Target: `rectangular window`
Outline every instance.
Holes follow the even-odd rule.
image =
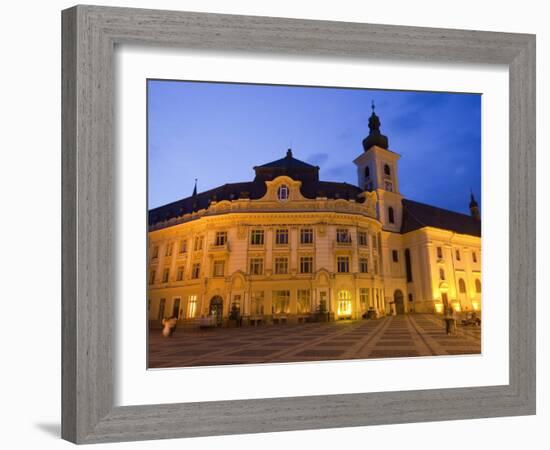
[[[398,260],[398,251],[396,250],[392,250],[392,258],[393,262],[398,262],[399,258]]]
[[[311,290],[297,290],[297,314],[306,314],[310,312],[311,308]]]
[[[194,251],[201,251],[203,248],[203,243],[204,237],[202,236],[196,236],[194,242]]]
[[[337,259],[337,272],[340,273],[349,273],[349,257],[345,256],[338,256]]]
[[[200,276],[200,263],[194,263],[192,267],[192,278],[195,279],[199,278]]]
[[[290,299],[290,290],[279,290],[277,291],[273,291],[272,312],[274,314],[285,314],[289,313]]]
[[[173,247],[173,243],[168,243],[166,247],[165,256],[168,257],[172,255]]]
[[[223,277],[224,273],[225,261],[221,260],[217,261],[214,261],[213,266],[213,276],[216,277]]]
[[[343,244],[351,243],[351,237],[348,229],[340,228],[336,230],[336,234],[337,242],[340,243],[345,243]]]
[[[366,257],[363,257],[359,258],[359,272],[362,273],[367,273],[368,271],[368,260]]]
[[[474,263],[477,263],[477,256],[476,252],[473,252],[472,254],[472,258]]]
[[[170,317],[175,317],[179,319],[180,313],[180,307],[181,299],[179,298],[174,298],[172,308],[172,316]]]
[[[176,279],[178,281],[183,281],[184,277],[184,266],[180,266],[177,268],[177,272]]]
[[[164,317],[165,308],[166,300],[167,299],[163,298],[161,299],[160,300],[158,314],[158,320],[162,320]]]
[[[264,292],[262,291],[251,292],[251,314],[254,315],[263,315],[264,313]]]
[[[300,273],[313,273],[313,257],[309,256],[304,256],[300,257]]]
[[[276,245],[287,245],[288,243],[288,229],[277,229],[276,232],[276,239],[275,241]]]
[[[311,228],[304,228],[300,230],[300,243],[305,245],[309,244],[313,244],[313,229]]]
[[[264,231],[262,230],[252,230],[251,233],[251,239],[250,244],[253,245],[264,245]]]
[[[363,311],[367,310],[369,305],[369,289],[367,288],[360,288],[359,292],[359,296],[361,309]]]
[[[368,246],[368,237],[367,232],[363,231],[359,231],[358,234],[358,244],[361,246]]]
[[[278,257],[276,258],[275,259],[275,274],[287,274],[288,272],[288,258],[286,257]]]
[[[437,258],[439,259],[443,259],[443,254],[442,249],[441,247],[437,247]]]
[[[251,258],[250,261],[250,274],[253,275],[262,275],[263,273],[263,258]]]
[[[391,182],[386,181],[385,184],[385,190],[389,192],[392,192],[393,190],[393,186]]]
[[[410,254],[410,250],[406,248],[405,253],[405,258],[406,272],[407,282],[412,282],[413,280],[412,274],[412,270]]]
[[[159,246],[155,246],[153,249],[152,254],[152,259],[154,259],[158,258],[159,250]]]
[[[180,241],[179,253],[182,254],[187,252],[187,240],[184,240]]]
[[[373,235],[372,238],[373,247],[376,251],[377,247],[377,240],[376,235]]]
[[[440,268],[439,271],[440,276],[440,280],[445,280],[445,274],[444,269]]]
[[[197,309],[197,295],[190,295],[189,297],[188,310],[188,317],[190,318],[194,318],[196,317]]]
[[[154,284],[155,282],[156,274],[156,270],[151,270],[149,276],[149,284]]]
[[[459,261],[461,260],[460,250],[459,252],[458,248],[455,253],[456,255],[456,260]]]
[[[215,246],[224,246],[227,241],[227,232],[223,231],[224,232],[216,232],[215,241]]]
[[[162,282],[165,283],[167,283],[169,280],[169,276],[170,270],[169,268],[165,268],[163,272]]]

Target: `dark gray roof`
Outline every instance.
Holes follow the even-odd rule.
[[[402,199],[403,211],[403,216],[401,229],[401,233],[405,233],[419,229],[427,226],[447,230],[453,231],[457,233],[481,237],[481,222],[468,215],[463,214],[410,200]]]
[[[212,200],[220,201],[225,200],[231,200],[242,198],[258,199],[264,196],[266,192],[266,186],[264,181],[251,181],[253,182],[230,183],[204,192],[198,193],[195,197],[192,196],[149,210],[149,225],[153,225],[157,223],[202,209],[207,208]],[[356,198],[363,190],[350,184],[334,182],[306,180],[302,182],[301,191],[302,195],[307,198],[313,199],[317,197],[326,197],[332,199],[340,198],[345,199],[353,199],[360,202],[365,200]]]
[[[250,182],[241,182],[239,183],[230,183],[199,193],[195,196],[191,196],[153,209],[149,210],[149,225],[150,225],[202,209],[207,208],[212,200],[220,201],[237,199],[247,195],[251,198],[260,198],[265,194],[266,190],[265,184]]]
[[[317,167],[297,159],[292,156],[292,152],[289,148],[286,157],[255,167],[258,168],[279,168],[283,167],[290,168],[306,168],[313,169]]]
[[[314,183],[319,181],[319,167],[311,165],[303,161],[297,159],[293,157],[291,149],[287,149],[286,157],[258,166],[254,166],[255,176],[254,181],[258,182],[272,180],[279,176],[288,176],[296,180],[299,180],[303,182],[312,182]]]

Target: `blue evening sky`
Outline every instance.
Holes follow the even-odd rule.
[[[406,198],[468,214],[470,188],[481,205],[481,95],[467,94],[257,85],[148,80],[148,171],[149,207],[153,208],[191,195],[196,177],[200,192],[231,182],[251,181],[254,177],[253,167],[284,157],[290,146],[295,158],[320,166],[320,179],[327,181],[336,181],[357,184],[356,166],[351,162],[363,152],[362,141],[368,134],[368,119],[371,113],[371,100],[375,102],[377,114],[381,121],[381,130],[389,139],[389,149],[401,155],[398,171],[401,192]]]

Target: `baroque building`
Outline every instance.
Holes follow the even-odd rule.
[[[150,322],[176,315],[180,321],[210,316],[220,323],[236,312],[249,323],[307,320],[319,311],[331,319],[359,319],[367,315],[407,314],[417,312],[442,313],[446,304],[458,311],[481,311],[481,225],[478,205],[471,194],[470,216],[405,199],[399,191],[398,163],[400,155],[389,149],[388,138],[380,133],[380,121],[373,109],[369,122],[370,133],[363,141],[363,152],[352,162],[357,166],[358,185],[319,180],[319,168],[296,159],[289,148],[284,158],[254,168],[255,176],[251,182],[231,183],[200,193],[195,189],[190,197],[150,210],[148,238],[148,308]]]

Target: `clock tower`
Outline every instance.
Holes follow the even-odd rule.
[[[399,191],[399,186],[397,169],[400,155],[390,150],[388,138],[380,132],[381,121],[375,112],[374,102],[372,108],[372,113],[369,119],[369,134],[363,141],[363,153],[353,161],[357,165],[359,187],[367,191],[376,191],[378,199],[377,214],[379,219],[382,223],[383,229],[396,232],[400,232],[402,217],[402,197]]]

